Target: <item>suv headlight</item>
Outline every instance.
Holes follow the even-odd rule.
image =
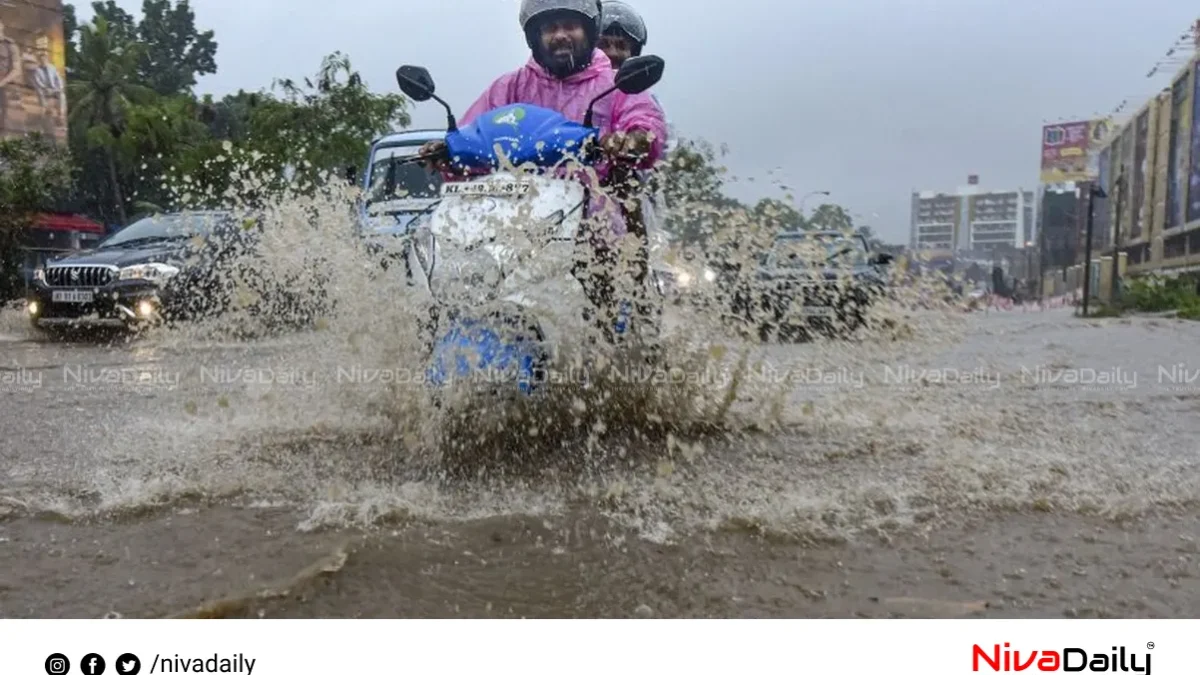
[[[164,281],[176,275],[180,272],[179,268],[171,265],[160,263],[148,263],[128,266],[120,269],[119,274],[119,280],[128,280],[139,279],[155,281]]]
[[[45,283],[45,271],[43,267],[39,267],[34,270],[33,274],[33,278],[35,282]]]

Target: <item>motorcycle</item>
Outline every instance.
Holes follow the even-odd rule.
[[[652,274],[643,274],[633,297],[615,298],[611,284],[596,283],[594,249],[589,227],[596,217],[596,197],[607,198],[597,181],[579,180],[573,169],[595,178],[594,168],[600,159],[598,128],[591,126],[595,103],[617,90],[630,94],[645,92],[662,78],[664,60],[650,55],[627,59],[615,76],[615,85],[592,100],[581,125],[552,110],[524,104],[506,105],[484,113],[471,124],[459,129],[450,106],[435,95],[435,83],[425,68],[403,65],[396,74],[401,91],[417,102],[435,100],[446,109],[448,124],[443,157],[417,156],[412,161],[438,160],[466,178],[443,182],[440,199],[411,232],[405,254],[409,281],[430,306],[428,383],[438,388],[460,377],[531,394],[546,382],[549,369],[564,357],[567,331],[578,331],[580,317],[606,323],[606,340],[616,345],[632,337],[656,337],[661,313],[661,287]],[[645,298],[657,295],[657,308],[647,312]],[[592,265],[581,261],[580,250],[593,259]]]

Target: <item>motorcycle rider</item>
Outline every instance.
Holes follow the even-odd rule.
[[[648,35],[645,21],[635,9],[621,0],[602,0],[600,48],[609,57],[614,69],[618,69],[629,57],[641,55],[647,43]],[[658,208],[662,200],[658,188],[646,190],[645,198],[641,205],[643,212],[642,216],[646,221],[654,222],[653,210]],[[669,151],[672,146],[673,129],[668,122],[668,138],[663,152]],[[653,176],[644,174],[642,179],[648,186],[652,186]],[[661,103],[653,92],[648,93],[662,111]]]
[[[480,114],[505,105],[524,103],[554,110],[581,124],[591,100],[614,85],[615,72],[607,55],[598,48],[602,12],[600,0],[522,0],[519,17],[532,56],[523,67],[501,76],[478,98],[458,122],[462,127],[471,124]],[[596,102],[592,122],[600,131],[601,146],[608,161],[597,169],[600,177],[624,203],[638,201],[634,194],[638,170],[650,169],[663,155],[668,132],[662,110],[646,92],[632,95],[617,90]],[[597,242],[590,272],[589,294],[597,304],[613,310],[610,270],[614,263],[612,248]],[[617,214],[605,198],[598,205],[608,208],[614,232],[618,237],[632,230],[639,240],[639,258],[644,258],[648,244],[636,209],[621,208]],[[420,151],[434,166],[448,172],[449,166],[444,140],[427,143]],[[645,279],[646,269],[639,269],[634,275],[639,287]]]
[[[641,55],[647,41],[647,32],[645,23],[641,16],[628,4],[619,0],[604,0],[602,4],[602,23],[599,47],[609,58],[614,68],[618,70],[627,58]]]

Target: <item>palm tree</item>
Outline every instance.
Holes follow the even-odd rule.
[[[122,43],[111,33],[109,21],[98,15],[92,25],[80,26],[79,58],[73,69],[74,80],[68,83],[68,93],[71,100],[70,121],[75,125],[80,125],[85,132],[88,147],[102,148],[106,156],[113,197],[121,225],[127,224],[124,200],[117,170],[116,146],[125,128],[126,113],[132,104],[152,99],[154,92],[138,83],[138,66],[143,47],[137,43]]]

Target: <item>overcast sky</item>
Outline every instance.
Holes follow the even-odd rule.
[[[1032,189],[1037,183],[1042,123],[1109,112],[1124,98],[1141,99],[1169,84],[1170,73],[1150,80],[1145,75],[1197,17],[1195,6],[1182,0],[849,0],[629,0],[648,21],[649,50],[667,59],[666,75],[655,90],[680,134],[729,144],[728,167],[738,179],[729,192],[743,199],[780,195],[780,183],[800,194],[826,189],[889,242],[908,240],[910,192],[914,189],[953,190],[977,172],[984,187]],[[521,65],[529,55],[517,23],[518,0],[192,0],[199,27],[216,31],[218,73],[201,80],[198,90],[218,94],[267,87],[273,78],[314,73],[323,55],[341,49],[376,91],[395,91],[394,69],[403,62],[424,65],[432,71],[441,94],[461,113],[496,76]],[[416,126],[438,126],[445,120],[436,104],[420,104],[412,112]],[[117,0],[126,10],[139,13],[141,0]],[[77,2],[82,19],[90,18],[90,3]],[[822,200],[809,198],[808,211]]]

